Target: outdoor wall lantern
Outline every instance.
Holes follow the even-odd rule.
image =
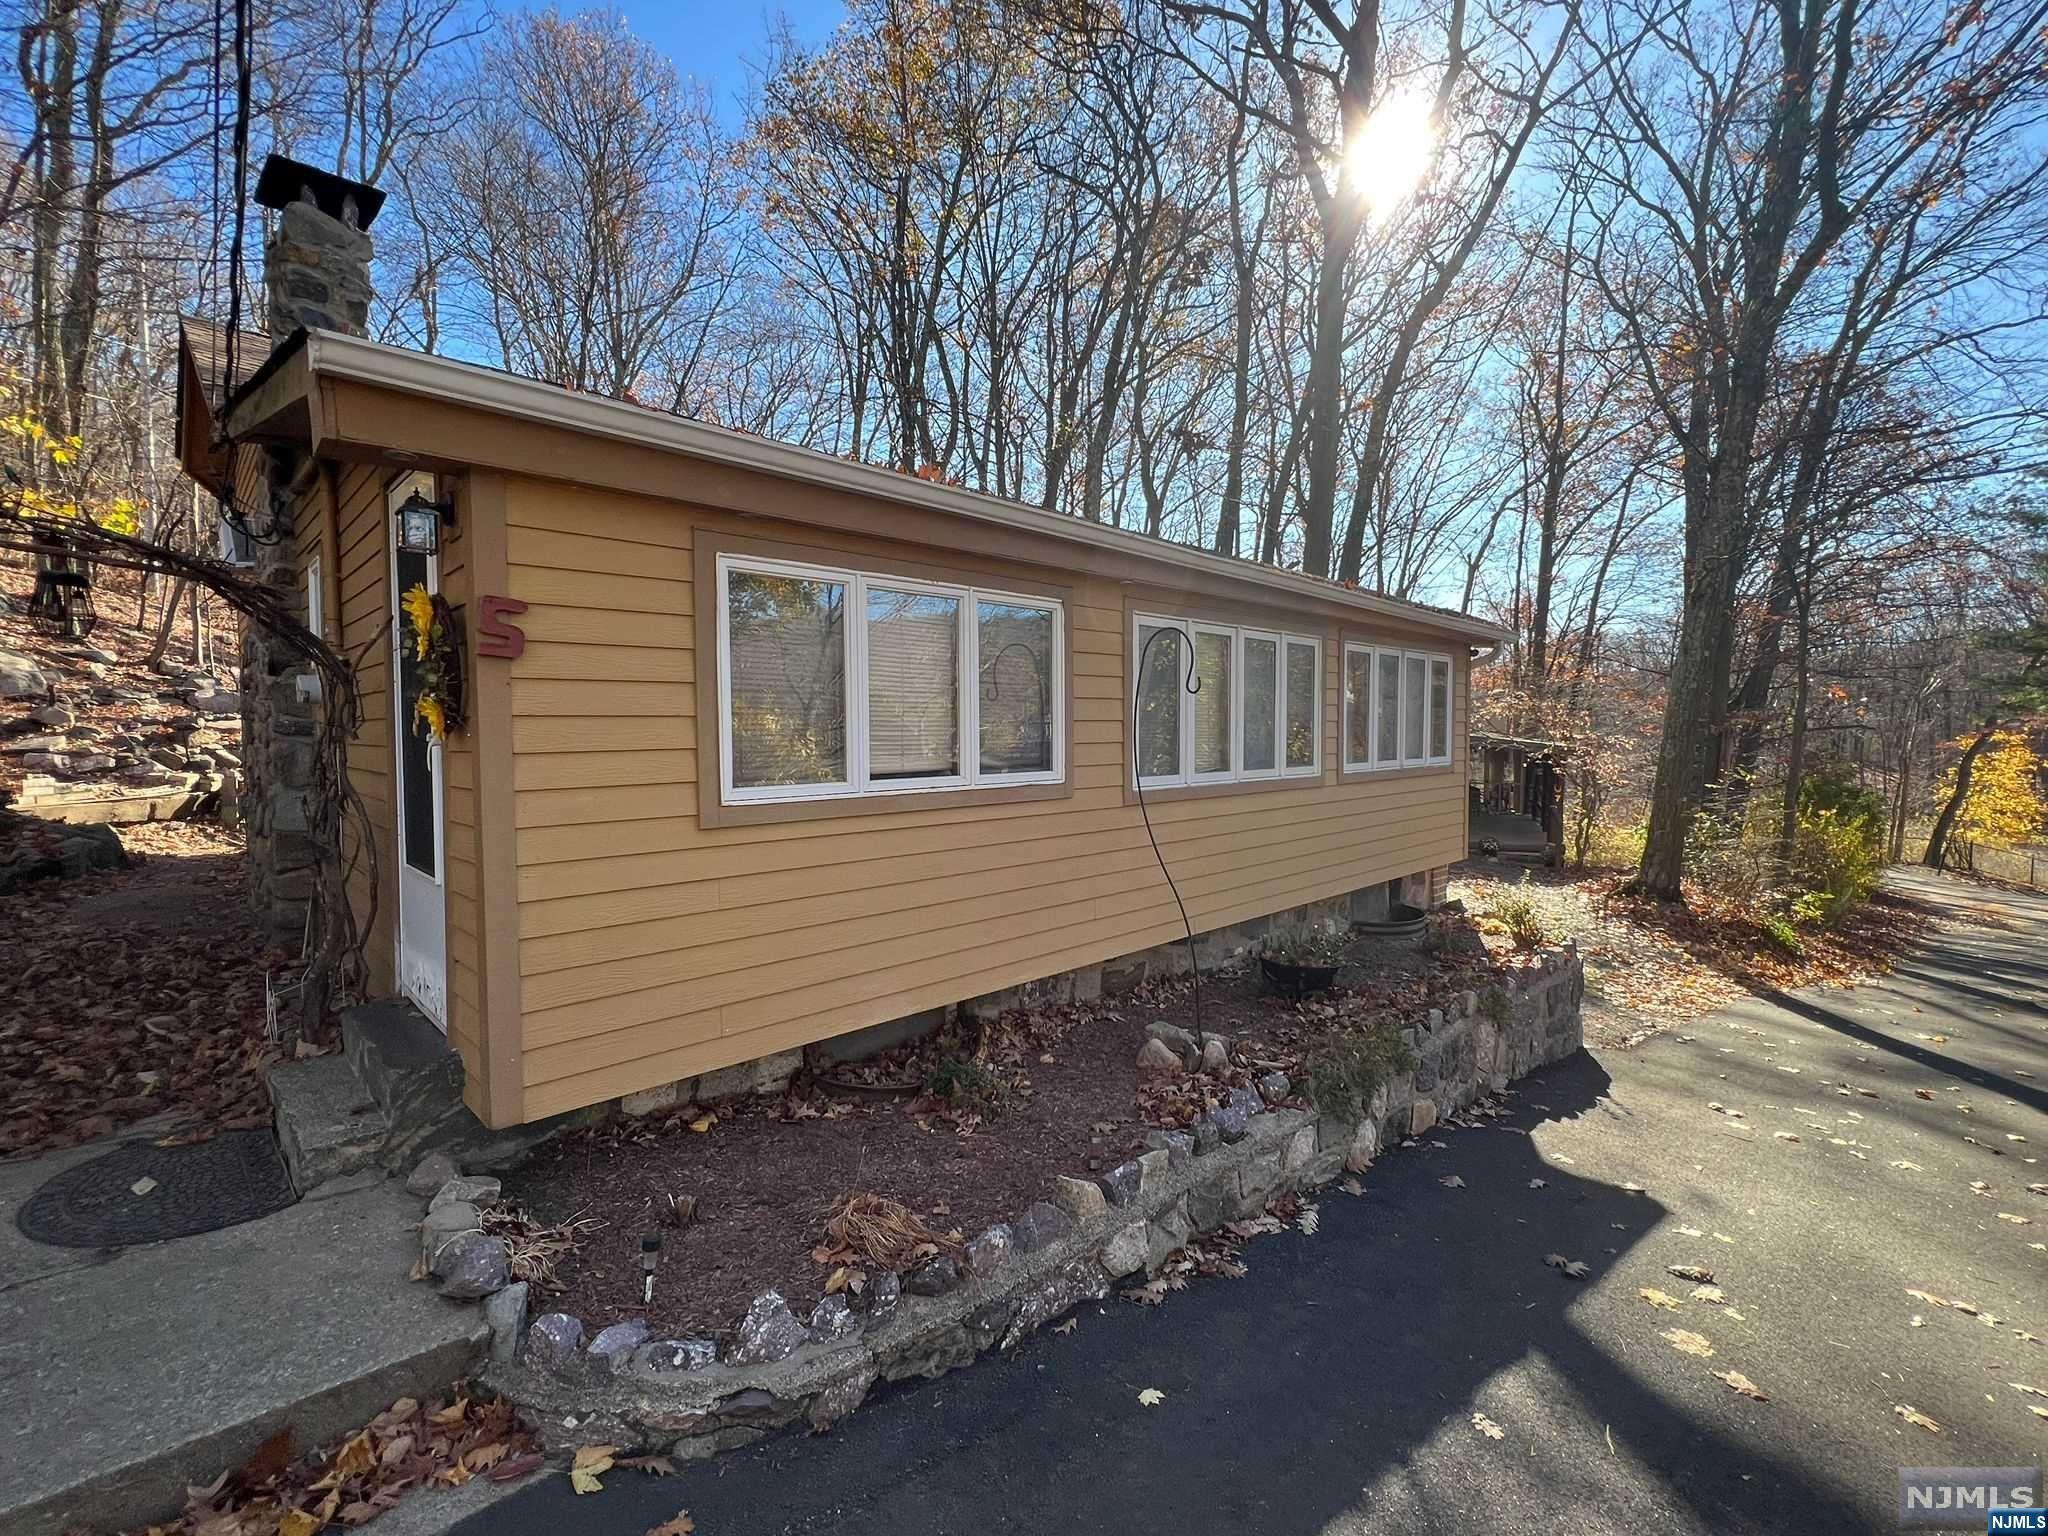
[[[440,548],[440,530],[444,524],[453,525],[453,503],[431,501],[415,490],[398,509],[398,546],[404,552],[431,556],[438,555]]]

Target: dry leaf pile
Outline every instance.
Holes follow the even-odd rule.
[[[866,1266],[884,1270],[902,1270],[960,1247],[965,1236],[957,1229],[942,1234],[929,1227],[916,1213],[899,1201],[870,1193],[853,1191],[834,1202],[827,1214],[823,1238],[811,1253],[817,1263],[848,1268]]]
[[[559,1293],[565,1289],[559,1278],[559,1265],[577,1251],[584,1237],[603,1228],[605,1223],[593,1217],[579,1217],[554,1225],[544,1224],[518,1208],[492,1207],[480,1213],[481,1230],[506,1242],[509,1271],[514,1280],[527,1282],[544,1292]]]
[[[271,1438],[240,1468],[224,1472],[209,1485],[190,1488],[184,1515],[169,1524],[147,1527],[147,1536],[313,1536],[324,1529],[360,1527],[397,1503],[408,1491],[425,1486],[458,1487],[477,1477],[509,1482],[539,1469],[542,1459],[529,1432],[517,1422],[509,1400],[471,1398],[459,1383],[450,1401],[401,1399],[333,1450],[305,1460],[298,1457],[288,1427]]]

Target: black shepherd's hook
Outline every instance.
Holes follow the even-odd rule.
[[[1173,895],[1182,920],[1193,980],[1195,1034],[1199,1042],[1202,1032],[1202,1008],[1201,977],[1192,927],[1184,902],[1164,858],[1150,820],[1142,780],[1138,719],[1141,690],[1151,648],[1161,637],[1171,634],[1183,641],[1186,654],[1186,675],[1183,689],[1190,696],[1199,694],[1201,685],[1197,675],[1193,645],[1183,631],[1162,627],[1155,629],[1142,646],[1135,671],[1131,717],[1131,756],[1137,798],[1152,850]]]

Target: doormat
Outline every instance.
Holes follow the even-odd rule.
[[[19,1209],[15,1223],[24,1236],[42,1245],[72,1248],[122,1247],[168,1240],[231,1227],[285,1209],[298,1199],[273,1138],[267,1129],[222,1131],[204,1142],[166,1147],[140,1138],[60,1173],[41,1186]]]

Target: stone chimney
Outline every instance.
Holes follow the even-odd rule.
[[[247,830],[251,902],[259,918],[286,942],[305,934],[308,905],[322,881],[322,852],[339,844],[339,807],[318,802],[317,777],[318,676],[271,634],[251,628],[245,634],[240,675],[244,728],[242,777],[238,805]],[[381,190],[272,154],[259,177],[254,201],[277,212],[263,259],[266,323],[273,345],[281,345],[302,328],[364,334],[373,293],[370,276],[373,247],[367,231],[385,199]],[[303,614],[300,537],[318,539],[318,465],[288,445],[269,449],[267,506],[241,509],[259,528],[266,520],[271,537],[257,543],[254,577],[276,589],[287,604]],[[341,900],[338,859],[328,859],[328,911]],[[330,614],[330,642],[341,615]]]

